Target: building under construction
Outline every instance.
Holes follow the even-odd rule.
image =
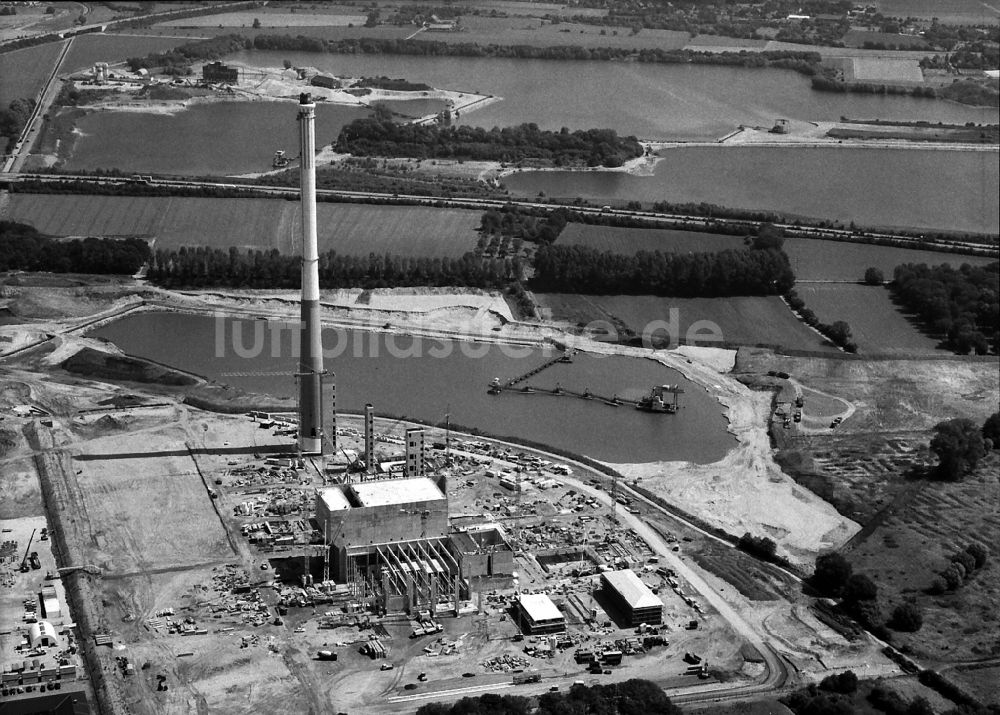
[[[469,597],[467,590],[462,588],[459,565],[448,548],[448,506],[444,479],[418,478],[377,480],[326,487],[317,491],[317,518],[330,549],[331,575],[337,582],[349,584],[356,600],[385,612],[412,612],[419,610],[457,609],[460,599]]]
[[[330,550],[330,575],[337,583],[348,584],[355,600],[384,613],[451,610],[458,611],[461,601],[471,599],[470,582],[480,577],[510,575],[513,571],[513,552],[501,528],[495,525],[485,525],[449,533],[448,508],[445,478],[412,477],[374,480],[324,487],[317,490],[316,507],[317,520]]]

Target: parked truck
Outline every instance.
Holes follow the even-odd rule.
[[[513,676],[513,684],[524,684],[540,682],[541,678],[540,674],[536,672],[525,672],[523,673],[515,673]]]

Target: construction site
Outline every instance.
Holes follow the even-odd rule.
[[[316,247],[314,103],[302,94],[299,105],[303,261],[296,394],[281,410],[247,398],[227,414],[202,409],[162,377],[182,375],[150,362],[159,379],[124,384],[59,368],[87,338],[12,342],[0,403],[5,466],[0,518],[3,527],[0,640],[4,698],[17,701],[69,690],[101,712],[412,712],[424,703],[492,692],[532,696],[573,686],[645,678],[683,703],[771,697],[791,686],[854,667],[872,678],[901,674],[878,641],[822,620],[802,591],[802,570],[742,554],[710,521],[724,495],[707,489],[704,509],[662,496],[675,485],[752,478],[782,484],[765,470],[764,422],[779,420],[768,394],[752,393],[707,360],[688,372],[715,389],[742,441],[727,462],[692,467],[684,479],[652,481],[646,473],[453,430],[449,418],[433,426],[391,417],[392,406],[367,404],[359,414],[338,411],[336,364],[324,364]],[[551,394],[626,404],[676,420],[682,387],[658,384],[637,400],[563,390]],[[569,350],[529,373],[486,385],[498,399],[527,399],[532,375],[573,356]],[[776,403],[784,419],[823,395],[788,382]]]

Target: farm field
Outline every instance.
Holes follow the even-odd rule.
[[[246,28],[252,27],[255,19],[259,19],[262,28],[273,28],[331,26],[363,25],[366,20],[366,14],[358,14],[356,10],[352,13],[292,13],[276,11],[255,10],[251,12],[239,11],[199,16],[167,21],[158,24],[159,27],[168,28],[176,27],[195,28],[203,27]]]
[[[63,47],[63,42],[54,42],[0,54],[0,104],[5,110],[12,100],[23,98],[35,98],[41,89],[43,83],[50,73]]]
[[[126,197],[74,195],[12,194],[8,212],[9,219],[31,224],[43,233],[60,236],[111,236],[138,235],[156,238],[156,248],[198,246],[276,249],[289,254],[298,253],[301,219],[299,202],[276,199],[220,199],[177,197]],[[366,255],[373,251],[408,256],[459,257],[475,248],[480,214],[476,211],[419,207],[319,203],[318,208],[319,251],[336,250],[343,254]]]
[[[659,320],[682,338],[694,339],[697,335],[688,333],[692,327],[711,330],[710,325],[716,325],[724,343],[735,345],[773,345],[788,349],[838,352],[826,340],[799,321],[779,297],[693,298],[684,299],[653,296],[597,296],[574,294],[555,294],[535,293],[544,317],[580,325],[598,321],[609,323],[619,332],[627,329],[639,334]],[[709,345],[712,333],[701,330],[701,340]],[[664,335],[661,329],[656,335]]]
[[[938,18],[940,22],[952,24],[1000,24],[1000,13],[993,5],[975,0],[875,0],[874,4],[882,15],[904,18],[909,16],[924,19]]]
[[[904,316],[892,301],[888,289],[878,286],[868,286],[850,283],[798,283],[795,289],[807,306],[814,311],[821,322],[831,324],[838,320],[844,320],[849,324],[860,354],[907,354],[932,353],[947,354],[951,352],[937,349],[938,341],[920,332],[917,326]]]
[[[95,62],[107,62],[112,65],[132,57],[141,57],[154,52],[159,52],[171,49],[188,41],[183,39],[125,34],[86,34],[75,38],[62,67],[64,73],[77,72],[91,67]],[[139,30],[130,30],[131,33]]]
[[[785,238],[784,248],[799,280],[820,280],[861,281],[867,267],[878,267],[889,280],[896,266],[906,263],[946,264],[957,266],[962,264],[985,265],[997,259],[898,247],[801,238]],[[578,244],[621,253],[657,250],[675,252],[712,251],[742,247],[742,237],[671,229],[621,228],[572,223],[568,224],[558,239],[559,243],[570,245]]]
[[[849,30],[842,38],[845,45],[852,48],[862,48],[866,42],[877,43],[884,45],[893,45],[910,49],[928,49],[928,44],[921,36],[913,35],[895,34],[864,30]]]

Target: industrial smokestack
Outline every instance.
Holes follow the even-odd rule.
[[[308,454],[321,454],[323,447],[322,394],[323,369],[321,328],[319,316],[319,292],[315,178],[315,105],[307,92],[300,95],[298,117],[300,144],[300,199],[302,210],[302,269],[300,351],[298,375],[299,381],[299,419],[298,444],[300,452]]]

